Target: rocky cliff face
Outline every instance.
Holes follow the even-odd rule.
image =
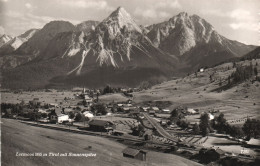
[[[187,13],[181,13],[164,22],[146,27],[139,26],[124,8],[119,7],[101,22],[89,21],[84,22],[75,26],[68,22],[62,21],[54,21],[47,24],[40,30],[33,35],[11,54],[17,56],[16,61],[10,60],[10,56],[4,60],[0,58],[0,65],[10,64],[14,69],[4,71],[4,79],[3,86],[10,87],[20,87],[24,88],[31,87],[40,88],[48,86],[64,86],[85,85],[91,87],[99,87],[107,84],[127,86],[135,86],[144,81],[163,79],[177,74],[190,72],[200,67],[213,65],[231,58],[238,57],[250,51],[256,47],[248,46],[236,41],[232,41],[218,34],[210,24],[203,19],[196,15],[189,16]],[[22,61],[19,57],[26,57],[28,61]],[[24,64],[17,67],[13,64]],[[24,82],[28,84],[20,84]]]
[[[75,26],[72,24],[68,22],[64,21],[53,21],[47,24],[32,37],[26,42],[24,43],[17,49],[16,54],[25,54],[38,55],[46,48],[49,43],[50,40],[54,38],[57,34],[64,32],[73,31],[75,30]]]
[[[100,86],[109,83],[132,86],[137,85],[143,80],[156,79],[156,77],[165,77],[172,75],[177,59],[170,56],[164,53],[159,49],[155,47],[148,37],[142,33],[142,29],[138,26],[128,13],[122,8],[118,8],[109,16],[88,33],[76,30],[71,26],[62,32],[56,33],[51,33],[52,38],[43,39],[49,43],[26,47],[31,49],[25,49],[21,46],[19,51],[25,52],[36,53],[38,56],[28,63],[11,70],[9,73],[15,73],[15,77],[21,77],[19,73],[31,73],[29,74],[24,74],[22,79],[27,79],[30,84],[34,84],[38,86],[46,84],[46,82],[58,84],[87,84],[91,86],[96,85]],[[6,76],[6,82],[10,82],[11,76]],[[46,77],[40,77],[46,73]],[[17,86],[14,82],[12,86]],[[34,75],[33,79],[30,77]],[[43,29],[47,29],[45,26]],[[31,71],[33,69],[33,75]]]
[[[12,39],[12,37],[8,35],[4,34],[2,36],[1,34],[0,41],[0,47],[1,47],[6,43]]]
[[[6,43],[0,47],[0,56],[11,54],[16,50],[24,43],[26,42],[38,32],[38,30],[36,29],[33,29],[29,30],[19,36],[13,38]]]
[[[96,27],[100,22],[96,21],[88,20],[90,21],[85,21],[77,25],[76,26],[76,30],[78,31],[82,31],[86,34],[87,34],[92,31],[94,31]]]
[[[183,12],[173,17],[167,21],[157,24],[152,25],[147,29],[150,29],[148,36],[154,44],[155,46],[168,53],[174,55],[178,57],[190,66],[194,67],[203,66],[209,66],[215,63],[234,57],[238,57],[243,55],[253,49],[254,49],[254,46],[250,46],[234,41],[228,39],[219,34],[208,22],[196,15],[189,16],[187,13]]]

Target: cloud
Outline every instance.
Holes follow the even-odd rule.
[[[144,10],[138,7],[134,12],[135,15],[141,16],[145,18],[157,18],[157,15],[156,10],[152,9],[148,9]]]
[[[235,9],[229,13],[229,17],[233,19],[234,21],[234,22],[229,24],[230,27],[235,30],[240,29],[242,29],[252,31],[259,31],[260,29],[260,27],[258,23],[258,19],[252,15],[252,13],[250,11],[241,9]]]
[[[26,3],[25,6],[27,9],[31,9],[32,7],[33,6],[29,3]]]
[[[175,1],[171,0],[160,0],[162,1],[157,1],[159,2],[153,5],[157,8],[168,8],[177,9],[181,9],[182,7],[178,0],[173,0]]]
[[[252,31],[259,31],[259,24],[255,23],[245,22],[236,22],[234,23],[230,23],[229,25],[232,29],[236,30],[241,29]]]
[[[145,8],[137,7],[134,12],[135,15],[140,16],[144,18],[149,19],[165,18],[169,17],[172,15],[165,11],[165,9],[171,10],[174,9],[181,9],[182,7],[178,0],[160,0],[162,1],[157,1],[152,3],[152,4]]]
[[[79,20],[69,19],[64,18],[60,17],[54,17],[44,16],[40,16],[34,15],[30,13],[29,13],[25,15],[27,16],[25,17],[27,17],[31,20],[42,22],[44,24],[45,24],[51,21],[58,20],[68,21],[74,24],[77,24],[81,22]]]
[[[235,9],[229,12],[224,12],[218,9],[208,10],[202,10],[201,13],[205,15],[211,15],[223,18],[225,18],[229,19],[231,23],[228,24],[228,26],[234,30],[242,29],[252,31],[258,31],[260,28],[258,24],[258,20],[250,11],[237,8],[239,9]]]
[[[228,15],[228,14],[218,9],[209,9],[211,10],[207,9],[204,9],[200,11],[201,14],[206,15],[210,15],[220,17],[227,17]]]
[[[251,12],[246,10],[240,9],[237,9],[233,10],[233,11],[229,13],[230,17],[235,19],[238,20],[250,20],[254,19],[251,14]]]
[[[172,16],[168,13],[163,11],[164,12],[159,12],[158,15],[160,18],[166,18]]]
[[[106,10],[111,11],[115,8],[110,7],[106,1],[102,0],[86,0],[88,1],[80,0],[73,1],[69,0],[58,0],[59,3],[63,5],[76,8],[80,8],[91,9],[91,8],[101,10]]]
[[[14,11],[8,11],[5,13],[3,13],[7,16],[13,18],[21,18],[25,15],[24,14]]]
[[[20,13],[16,11],[9,11],[5,13],[5,16],[7,16],[12,20],[14,21],[10,22],[9,21],[8,27],[19,31],[20,32],[24,32],[30,29],[35,28],[41,28],[47,23],[56,20],[61,20],[68,21],[74,24],[77,24],[81,22],[78,20],[69,19],[57,17],[42,16],[38,16],[30,12],[26,13]]]
[[[5,30],[1,25],[0,28],[0,35],[5,34]]]
[[[162,18],[166,18],[172,16],[168,13],[163,11],[157,11],[154,9],[147,9],[145,10],[140,8],[136,8],[136,10],[134,12],[135,15],[140,16],[147,19],[153,19]]]
[[[13,18],[18,18],[24,21],[28,21],[30,20],[42,22],[45,24],[51,21],[55,20],[59,20],[70,21],[72,23],[76,24],[80,22],[79,20],[70,19],[58,17],[42,16],[38,16],[31,13],[30,12],[26,13],[20,13],[16,11],[9,11],[4,14],[7,16]]]
[[[249,11],[242,9],[235,9],[229,12],[225,12],[219,9],[203,9],[205,10],[201,10],[200,13],[202,13],[204,15],[210,15],[220,17],[226,17],[238,20],[245,20],[254,19],[254,18],[250,12],[251,11]]]

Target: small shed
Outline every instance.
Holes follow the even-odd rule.
[[[46,113],[47,114],[48,113],[46,109],[38,108],[38,112],[41,113]]]
[[[49,116],[50,118],[50,123],[56,123],[58,120],[58,116],[53,114]]]
[[[196,110],[192,108],[188,108],[187,111],[189,114],[197,114],[197,111]]]
[[[219,148],[215,149],[215,151],[221,156],[225,155],[225,152]]]
[[[129,112],[130,110],[130,108],[128,107],[123,107],[124,112]]]
[[[124,149],[122,152],[124,157],[127,157],[136,159],[144,161],[146,160],[146,154],[147,152],[143,150],[140,150],[128,147],[129,148]]]
[[[82,113],[84,114],[84,116],[88,118],[93,118],[94,116],[90,111],[86,111]]]
[[[258,139],[251,138],[247,143],[247,146],[252,147],[260,147],[260,140]]]
[[[123,107],[125,105],[123,104],[117,104],[118,107]]]
[[[151,115],[155,115],[155,111],[154,110],[150,110],[149,113]]]
[[[214,118],[214,114],[213,116],[210,112],[209,114],[208,112],[209,120],[213,120]]]
[[[132,110],[131,110],[130,114],[132,115],[136,115],[140,114],[140,110],[136,109]]]
[[[115,126],[111,121],[101,120],[94,119],[90,121],[89,124],[89,128],[94,131],[110,131],[115,129]]]
[[[163,109],[162,111],[166,113],[169,113],[171,111],[168,109]]]
[[[152,110],[157,111],[159,111],[159,108],[157,107],[152,107]]]
[[[149,107],[141,107],[142,110],[146,112],[151,108]]]
[[[69,115],[61,114],[59,115],[58,116],[58,123],[69,122]]]
[[[56,103],[51,103],[48,105],[52,108],[53,107],[58,107],[58,104]]]

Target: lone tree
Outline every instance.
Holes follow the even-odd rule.
[[[75,116],[74,112],[69,112],[69,118],[71,119],[75,118]]]
[[[48,118],[51,119],[51,116],[57,116],[56,111],[55,113],[55,109],[52,109],[50,113],[48,114]]]
[[[200,133],[200,129],[198,124],[196,122],[193,126],[193,133],[196,134],[196,135]]]
[[[103,94],[112,93],[113,93],[113,89],[108,85],[103,89]]]
[[[248,140],[253,137],[256,138],[258,138],[260,135],[260,121],[255,119],[247,119],[247,120],[244,124],[242,129],[243,129],[244,132],[247,137]]]
[[[171,113],[171,117],[174,118],[179,118],[180,114],[179,110],[178,109],[174,109]]]
[[[97,104],[96,104],[92,106],[91,107],[91,112],[95,114],[96,115],[97,114],[106,115],[107,113],[107,111],[104,105],[99,103]]]
[[[213,83],[213,79],[211,74],[209,78],[211,83],[212,81]]]
[[[182,120],[178,120],[176,124],[180,127],[183,128],[183,129],[188,128],[188,127],[190,123],[186,121]]]
[[[143,136],[144,132],[144,127],[141,125],[137,125],[139,126],[135,126],[131,128],[132,130],[132,135],[139,136],[141,136],[139,137]]]
[[[237,126],[231,126],[229,127],[230,129],[230,135],[233,137],[240,138],[244,136],[244,133],[241,127]]]
[[[47,113],[42,113],[41,116],[43,118],[47,118],[48,117]]]
[[[225,117],[224,119],[224,114],[222,113],[216,118],[215,122],[216,121],[215,127],[219,133],[223,133],[228,131],[226,130],[230,128],[229,127],[227,123]]]
[[[183,110],[187,109],[182,107],[182,106],[180,106],[176,108],[171,112],[171,116],[170,117],[171,121],[174,121],[175,123],[181,119],[185,118],[184,117],[183,112],[182,114],[182,110]]]
[[[202,114],[200,118],[200,122],[199,126],[203,136],[207,136],[212,129],[210,124],[209,115],[207,113],[203,113],[205,114]]]
[[[75,115],[75,119],[74,120],[78,122],[82,122],[86,120],[84,115],[82,113],[78,113]]]
[[[257,67],[255,67],[254,69],[254,73],[257,77],[258,74]]]

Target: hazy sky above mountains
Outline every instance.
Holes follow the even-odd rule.
[[[119,6],[124,7],[132,16],[138,24],[144,25],[148,25],[165,21],[183,11],[187,12],[190,15],[196,14],[208,21],[220,34],[230,39],[239,41],[248,44],[260,45],[260,0],[0,0],[0,34],[4,33],[16,36],[32,28],[42,28],[47,23],[53,20],[66,20],[71,22],[74,24],[89,20],[94,20],[101,21],[104,19]]]

